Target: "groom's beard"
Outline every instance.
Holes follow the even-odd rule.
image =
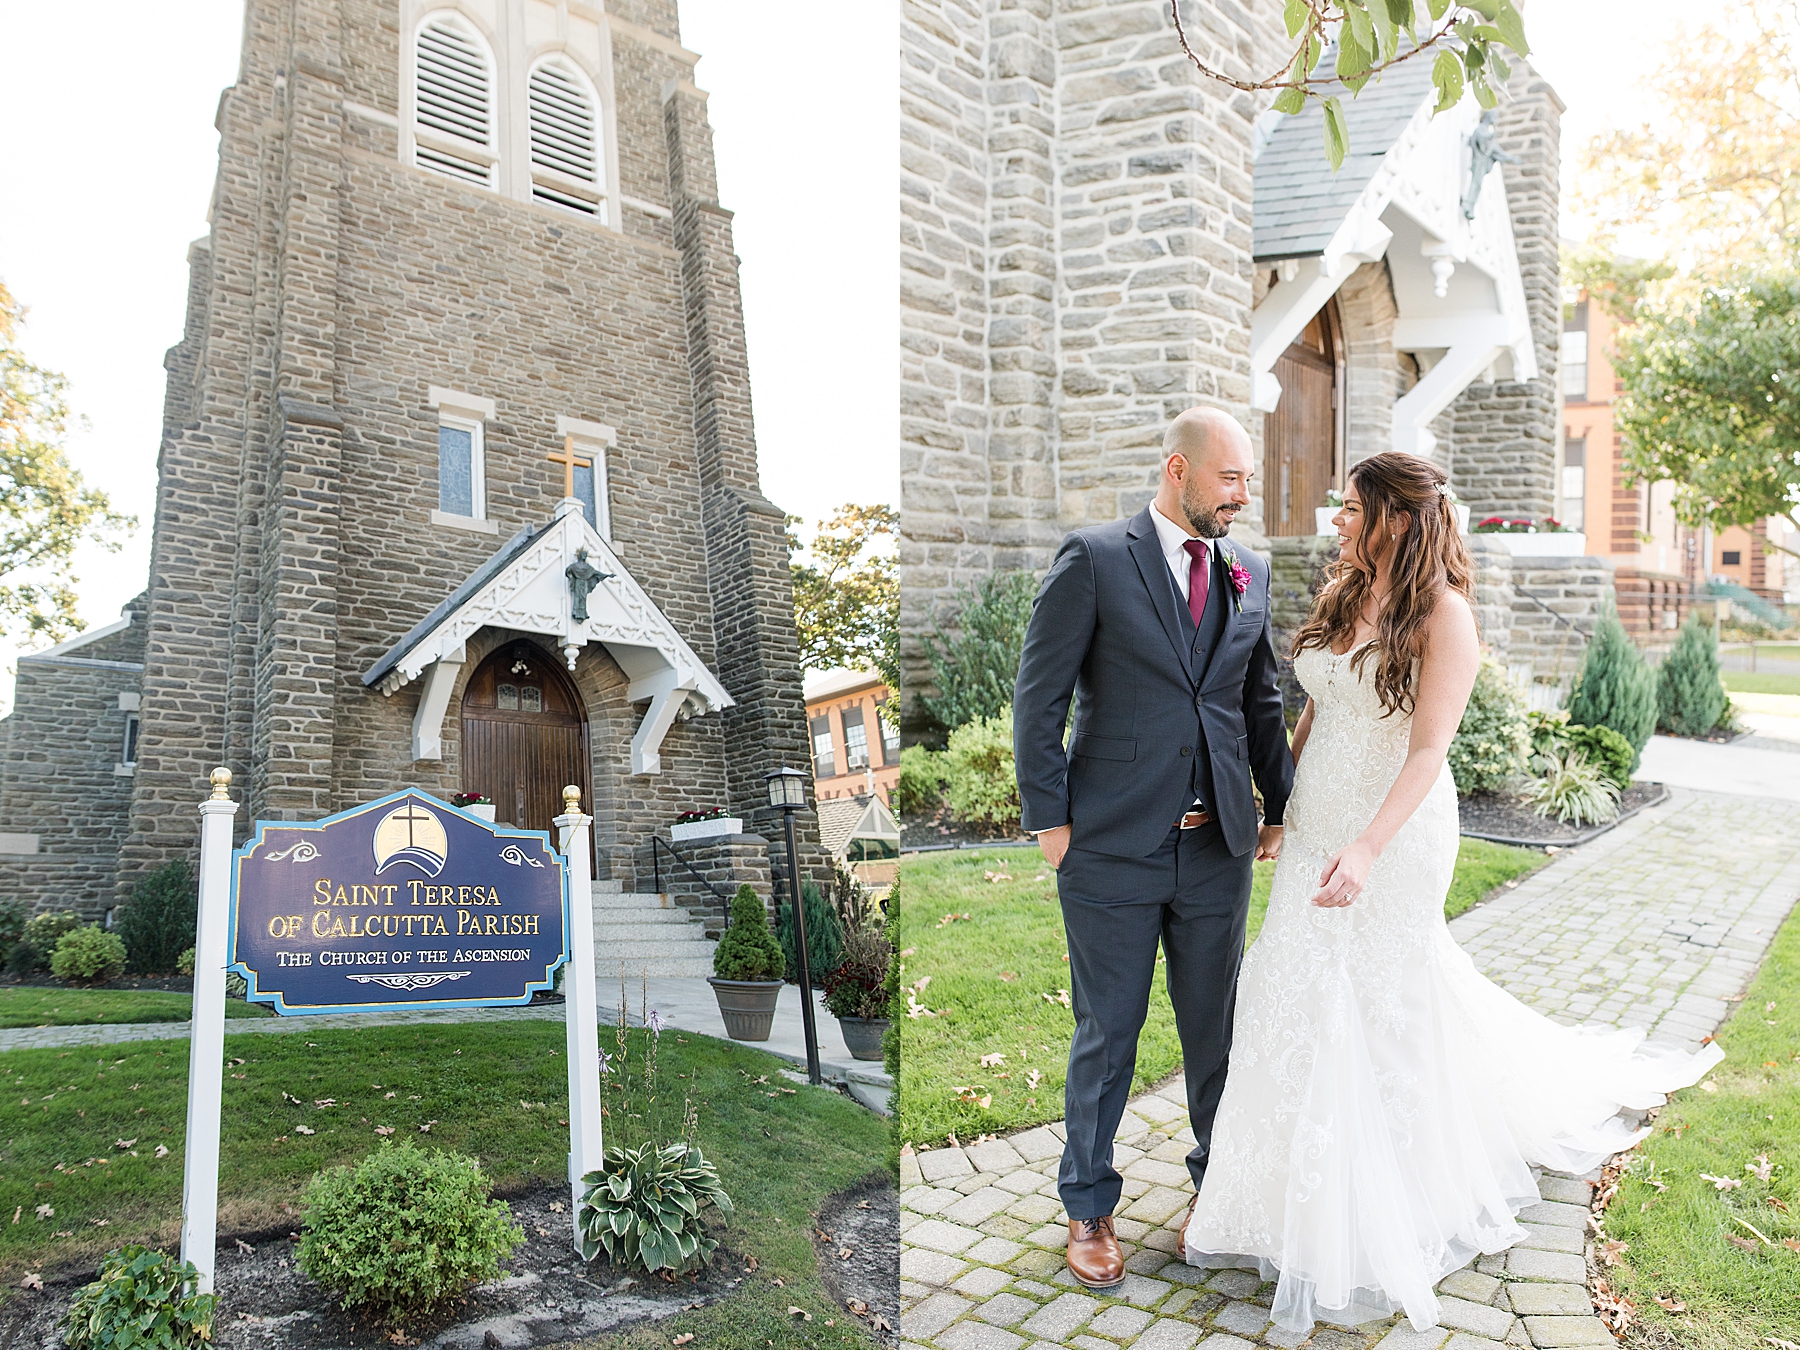
[[[1226,535],[1238,509],[1235,504],[1225,504],[1214,507],[1198,506],[1183,500],[1183,512],[1190,526],[1200,538],[1217,539]]]

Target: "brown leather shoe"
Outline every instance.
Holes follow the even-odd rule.
[[[1123,1257],[1114,1230],[1113,1218],[1109,1215],[1087,1220],[1070,1220],[1067,1262],[1071,1273],[1082,1286],[1097,1290],[1113,1288],[1122,1283],[1124,1275]]]
[[[1178,1260],[1185,1261],[1186,1257],[1185,1234],[1186,1228],[1191,1221],[1197,1203],[1198,1197],[1197,1191],[1190,1201],[1179,1233],[1175,1255]]]

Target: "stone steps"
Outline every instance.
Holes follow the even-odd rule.
[[[703,925],[664,894],[624,892],[619,882],[595,882],[592,897],[596,976],[602,984],[617,977],[623,964],[627,984],[641,976],[681,978],[703,978],[712,975],[712,958],[716,943],[706,938]]]

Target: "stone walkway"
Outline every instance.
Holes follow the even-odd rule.
[[[1520,1214],[1530,1237],[1507,1253],[1484,1258],[1440,1283],[1441,1327],[1418,1334],[1402,1318],[1355,1328],[1316,1327],[1309,1337],[1280,1333],[1267,1320],[1272,1290],[1251,1270],[1189,1268],[1171,1256],[1190,1192],[1182,1160],[1191,1142],[1179,1079],[1133,1101],[1119,1129],[1114,1157],[1127,1182],[1117,1225],[1129,1272],[1124,1286],[1102,1297],[1075,1286],[1063,1262],[1067,1223],[1053,1184],[1062,1146],[1060,1123],[969,1146],[902,1155],[902,1350],[1250,1350],[1256,1346],[1339,1350],[1496,1350],[1502,1346],[1614,1346],[1586,1295],[1585,1226],[1592,1179],[1544,1174],[1539,1183],[1542,1202]],[[1790,802],[1674,789],[1670,799],[1581,849],[1563,853],[1538,873],[1451,924],[1452,932],[1488,975],[1557,1020],[1649,1025],[1655,1038],[1690,1045],[1717,1027],[1800,892],[1800,834]]]

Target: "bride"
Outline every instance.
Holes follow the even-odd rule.
[[[1513,1216],[1539,1198],[1530,1167],[1580,1174],[1639,1139],[1615,1113],[1662,1103],[1666,1092],[1692,1083],[1723,1056],[1715,1045],[1696,1055],[1645,1048],[1642,1030],[1562,1026],[1536,1014],[1483,977],[1449,935],[1442,910],[1458,851],[1458,805],[1446,755],[1479,668],[1471,568],[1441,469],[1415,456],[1383,452],[1353,466],[1338,525],[1342,553],[1296,641],[1295,672],[1310,696],[1292,738],[1297,771],[1265,923],[1243,964],[1229,1068],[1206,1173],[1183,1236],[1186,1260],[1246,1256],[1278,1284],[1272,1314],[1282,1328],[1301,1332],[1320,1319],[1353,1326],[1403,1309],[1418,1330],[1436,1325],[1435,1283],[1479,1254],[1499,1252],[1527,1236]]]

